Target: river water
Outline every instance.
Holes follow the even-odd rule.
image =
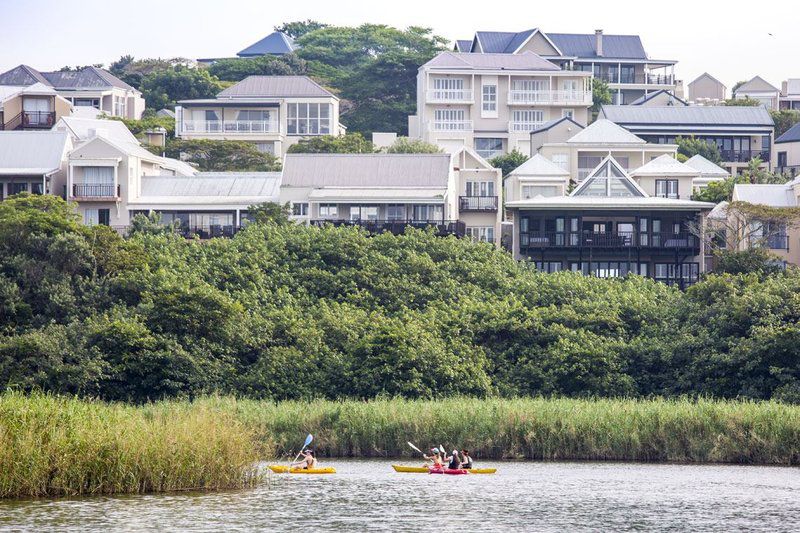
[[[394,473],[388,460],[329,460],[323,466],[336,466],[338,474],[322,476],[272,475],[268,484],[254,489],[219,493],[49,499],[0,502],[0,530],[73,531],[130,531],[151,530],[174,531],[461,531],[751,531],[800,531],[800,468],[697,465],[660,465],[613,463],[505,463],[483,462],[476,466],[498,467],[498,474],[457,476]]]

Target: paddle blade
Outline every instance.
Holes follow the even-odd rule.
[[[308,434],[308,435],[305,440],[303,447],[304,448],[308,447],[311,442],[313,441],[313,437],[312,434]]]
[[[413,449],[421,454],[425,455],[424,454],[420,449],[410,442],[407,442],[408,445]]]
[[[440,444],[440,445],[439,449],[441,453],[446,455],[446,452],[443,446],[443,445]]]

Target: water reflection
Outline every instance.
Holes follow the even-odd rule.
[[[498,475],[446,476],[394,473],[388,461],[341,461],[329,461],[340,473],[330,476],[272,476],[270,485],[251,490],[206,494],[185,494],[0,502],[0,529],[52,531],[87,530],[137,531],[141,530],[312,531],[452,531],[711,530],[725,531],[736,530],[788,531],[800,529],[800,470],[791,468],[724,466],[648,465],[609,463],[480,463],[499,468]]]

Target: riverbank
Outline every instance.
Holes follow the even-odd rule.
[[[293,456],[307,433],[312,433],[317,454],[330,457],[413,457],[408,440],[423,448],[433,444],[470,449],[476,459],[583,460],[800,465],[800,407],[773,402],[743,402],[700,400],[451,399],[439,401],[402,400],[285,402],[277,403],[210,396],[193,402],[173,401],[137,406],[43,396],[7,393],[0,396],[0,497],[13,497],[156,492],[242,488],[259,483],[258,459]]]

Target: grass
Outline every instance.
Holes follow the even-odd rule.
[[[455,399],[436,401],[388,400],[358,401],[268,402],[209,396],[192,402],[166,401],[138,407],[41,395],[28,396],[11,392],[0,395],[0,498],[225,489],[252,486],[261,480],[256,464],[260,458],[293,456],[307,433],[314,434],[314,446],[321,455],[345,457],[399,457],[412,455],[407,440],[425,448],[437,444],[470,449],[476,458],[490,459],[664,461],[786,465],[800,465],[800,407],[774,402],[697,400]]]

